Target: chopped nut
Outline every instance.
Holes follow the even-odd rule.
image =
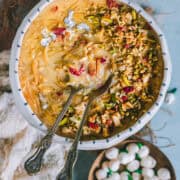
[[[119,112],[117,112],[113,114],[112,117],[113,122],[116,128],[117,127],[121,125],[121,121],[119,120],[121,120],[121,116]]]
[[[108,137],[110,135],[109,132],[108,128],[103,128],[103,137]]]

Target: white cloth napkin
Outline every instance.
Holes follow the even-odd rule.
[[[28,176],[23,167],[26,159],[35,151],[38,144],[43,135],[43,134],[34,128],[29,125],[19,112],[14,102],[13,95],[10,93],[5,93],[0,96],[0,180],[44,180],[54,180],[56,176],[59,171],[63,166],[64,162],[65,151],[69,148],[69,144],[59,144],[54,141],[52,145],[45,155],[41,172],[34,176]],[[8,63],[7,59],[9,58],[9,51],[0,53],[0,64],[4,63]],[[0,81],[0,89],[4,84],[7,85],[8,81],[8,77],[0,77],[0,79],[6,79],[5,83],[4,81]]]

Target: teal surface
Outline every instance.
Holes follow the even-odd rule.
[[[176,101],[171,105],[164,105],[160,110],[155,116],[152,121],[152,125],[154,130],[161,128],[166,122],[166,126],[162,130],[155,132],[158,137],[166,137],[171,139],[175,146],[164,148],[160,148],[167,156],[171,161],[175,169],[177,177],[177,180],[180,180],[180,90],[180,32],[180,0],[136,0],[140,4],[149,5],[156,11],[156,15],[154,17],[157,22],[165,34],[169,48],[172,61],[173,69],[172,78],[170,88],[174,88],[175,87],[179,89],[175,95]],[[75,168],[75,180],[87,180],[88,174],[89,169],[91,165],[97,154],[97,152],[80,151],[78,161]],[[158,145],[161,146],[165,145],[169,142],[163,138],[158,138]]]
[[[78,160],[75,167],[74,174],[74,180],[87,180],[89,171],[93,162],[96,158],[98,154],[98,152],[96,151],[90,151],[92,152],[86,151],[80,151],[79,153]]]
[[[175,95],[176,99],[175,103],[169,106],[164,105],[154,118],[152,122],[154,129],[157,129],[162,126],[165,121],[167,124],[165,128],[157,133],[156,135],[170,138],[175,144],[175,146],[167,148],[162,148],[162,151],[168,156],[172,163],[176,171],[177,180],[180,180],[180,118],[180,81],[180,55],[179,57],[180,51],[180,8],[179,10],[180,4],[180,0],[150,0],[149,3],[156,11],[163,14],[155,16],[155,18],[165,34],[168,43],[173,66],[172,77],[170,88],[176,87],[179,89]],[[166,142],[161,142],[158,144],[165,144]],[[163,109],[169,110],[165,113]]]

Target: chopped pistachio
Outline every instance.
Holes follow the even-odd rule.
[[[106,26],[112,23],[113,21],[109,18],[103,17],[101,20],[101,24],[105,26]]]
[[[127,78],[127,76],[123,75],[123,82],[127,85],[125,86],[130,86],[130,82]]]
[[[116,103],[116,94],[114,93],[112,94],[111,95],[111,101],[114,103]]]
[[[132,14],[133,20],[136,20],[137,18],[137,14],[135,10],[132,10]]]
[[[63,126],[68,123],[68,118],[66,117],[64,118],[60,121],[59,126]]]
[[[115,106],[114,105],[113,103],[105,103],[105,107],[106,109],[110,109]]]

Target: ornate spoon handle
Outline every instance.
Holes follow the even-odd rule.
[[[31,157],[27,159],[24,165],[24,167],[28,174],[33,174],[39,172],[41,168],[43,157],[48,148],[51,146],[52,140],[53,137],[58,128],[59,123],[62,119],[67,111],[69,106],[71,103],[73,96],[80,90],[75,88],[71,87],[71,92],[66,103],[65,104],[61,112],[58,116],[52,128],[53,129],[50,129],[46,136],[42,139],[37,150],[36,151]]]
[[[48,148],[51,146],[53,134],[50,134],[50,133],[46,135],[41,141],[38,148],[34,154],[29,158],[26,161],[24,165],[24,167],[28,174],[33,174],[39,172],[40,170],[43,158],[44,155]]]
[[[78,154],[78,150],[77,149],[78,143],[80,139],[83,127],[87,119],[89,110],[92,102],[92,99],[90,99],[86,107],[81,123],[76,135],[75,139],[68,153],[68,154],[65,165],[64,166],[64,167],[60,173],[57,177],[56,179],[59,180],[72,180],[72,178],[73,168],[76,162]]]

